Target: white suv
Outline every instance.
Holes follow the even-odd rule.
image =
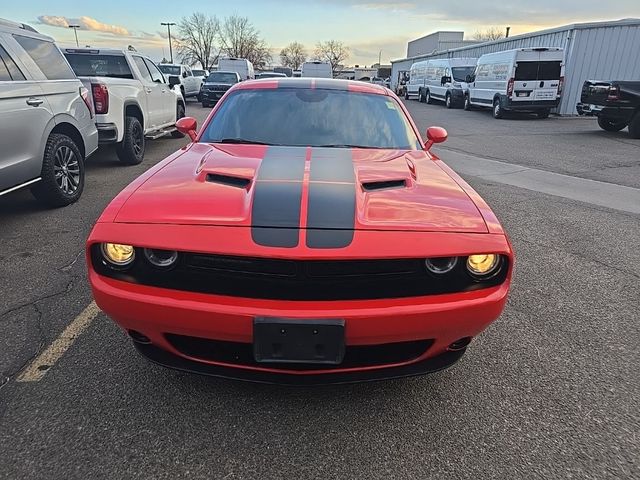
[[[186,65],[170,64],[159,64],[158,67],[163,74],[168,78],[175,77],[179,80],[180,90],[184,98],[195,97],[199,95],[202,83],[204,78],[200,77],[194,76],[193,72],[190,67]]]
[[[85,175],[84,160],[98,148],[98,137],[88,91],[77,78],[52,38],[39,34],[29,26],[0,19],[0,196],[28,185],[36,198],[47,205],[57,207],[67,205],[78,200],[83,192]]]

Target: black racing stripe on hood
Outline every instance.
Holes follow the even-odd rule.
[[[351,244],[354,233],[356,206],[356,194],[355,175],[351,149],[323,148],[313,148],[311,156],[311,165],[307,217],[307,238],[306,243],[309,248],[343,248]]]
[[[258,170],[253,198],[251,219],[252,225],[252,237],[255,243],[265,246],[289,248],[297,246],[299,241],[300,215],[306,148],[286,147],[268,147]]]

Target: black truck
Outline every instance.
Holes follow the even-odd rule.
[[[617,132],[628,126],[629,135],[633,138],[640,138],[640,81],[598,81],[586,80],[583,85],[581,95],[581,102],[576,105],[578,115],[597,116],[599,126],[606,131]]]

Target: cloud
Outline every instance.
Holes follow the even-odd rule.
[[[130,34],[129,30],[122,26],[105,24],[91,17],[86,16],[82,16],[78,18],[70,18],[62,16],[53,16],[43,15],[38,17],[38,21],[42,24],[56,27],[67,28],[71,25],[79,25],[81,30],[93,31],[111,34],[121,36],[129,36]]]

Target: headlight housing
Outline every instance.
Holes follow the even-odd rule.
[[[453,270],[456,266],[458,262],[458,257],[439,257],[435,258],[429,258],[425,259],[425,265],[428,271],[433,274],[438,275],[446,274]]]
[[[499,271],[500,263],[500,255],[488,253],[486,254],[476,254],[468,256],[466,264],[468,272],[474,277],[480,279],[484,279],[489,278]]]
[[[178,257],[178,252],[174,250],[168,250],[156,249],[144,248],[144,255],[148,262],[154,266],[158,268],[167,269],[172,267],[176,264]]]
[[[129,266],[135,260],[135,250],[133,246],[125,244],[111,243],[103,243],[101,246],[103,256],[110,265],[117,268],[123,268]]]

